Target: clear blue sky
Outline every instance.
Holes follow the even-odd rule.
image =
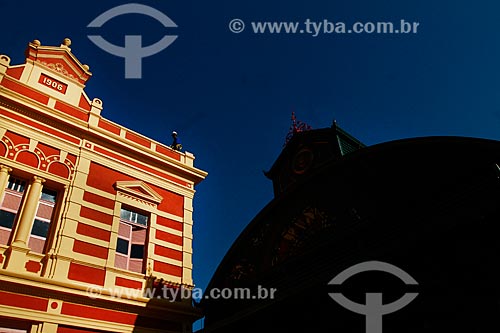
[[[125,15],[109,21],[101,28],[87,28],[87,24],[104,11],[127,1],[90,1],[80,2],[56,1],[0,1],[0,54],[10,55],[14,64],[24,62],[23,52],[29,40],[38,39],[45,45],[58,45],[64,37],[72,38],[72,52],[94,72],[85,90],[90,98],[100,97],[104,104],[104,117],[165,143],[169,144],[172,129],[178,132],[186,149],[196,155],[196,166],[209,172],[208,178],[196,188],[194,221],[194,276],[197,286],[204,288],[227,250],[242,230],[264,205],[272,199],[272,185],[261,172],[270,168],[281,149],[290,123],[291,110],[314,128],[328,127],[334,118],[346,130],[368,145],[403,138],[434,135],[454,135],[500,139],[500,5],[497,1],[431,0],[271,1],[255,0],[244,3],[233,1],[136,1],[153,7],[168,15],[179,27],[166,29],[152,18],[139,15]],[[252,34],[250,25],[251,21],[304,21],[308,18],[315,21],[344,21],[351,24],[357,21],[419,21],[418,33],[409,35],[327,34],[314,37],[307,34]],[[124,61],[101,50],[86,37],[90,34],[99,34],[114,44],[123,45],[124,35],[142,35],[145,46],[154,43],[166,34],[178,34],[178,39],[164,51],[143,60],[142,80],[124,80]],[[228,22],[238,17],[248,23],[245,31],[237,35],[228,30]]]

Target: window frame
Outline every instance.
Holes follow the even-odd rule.
[[[44,174],[43,175],[28,173],[21,170],[16,170],[18,171],[9,173],[6,187],[0,203],[0,210],[15,214],[11,229],[1,226],[0,227],[3,231],[9,232],[9,237],[5,244],[1,244],[1,246],[9,246],[14,241],[13,236],[18,228],[18,222],[21,216],[23,206],[26,201],[28,193],[33,177],[41,177],[44,181],[41,193],[36,208],[34,220],[32,221],[26,245],[27,245],[34,254],[43,255],[47,253],[51,247],[54,240],[56,228],[60,217],[61,209],[66,192],[65,188],[68,184],[57,181],[51,177]],[[19,197],[19,207],[15,210],[8,207],[4,207],[4,201],[7,195]],[[45,236],[41,236],[33,233],[37,221],[49,224]],[[41,205],[45,205],[49,207],[50,218],[43,217],[39,216],[39,209]],[[32,238],[38,240],[43,240],[43,246],[30,246],[30,242]],[[48,197],[43,196],[46,193]]]
[[[61,201],[61,191],[55,190],[51,185],[42,187],[42,192],[39,198],[34,220],[32,222],[30,233],[28,240],[28,245],[31,238],[40,240],[44,240],[43,248],[42,248],[41,252],[33,252],[40,254],[46,254],[49,248],[49,244],[52,238],[54,227],[57,221],[58,212]],[[41,222],[48,223],[47,233],[46,233],[45,237],[33,234],[33,230],[35,226],[37,220]],[[50,219],[45,218],[38,216],[38,211],[41,205],[46,205],[51,206],[51,214]],[[44,191],[55,193],[55,197],[54,201],[42,199],[43,197]]]
[[[27,184],[30,182],[26,179],[11,173],[8,176],[7,184],[0,202],[0,210],[9,213],[14,214],[14,218],[12,224],[10,228],[4,226],[0,226],[0,229],[9,233],[9,236],[7,240],[6,244],[0,244],[2,246],[9,246],[12,241],[12,238],[17,228],[17,221],[24,202],[28,187]],[[19,206],[15,209],[4,207],[4,201],[8,195],[17,197],[19,200]]]
[[[27,188],[27,180],[15,176],[9,175],[9,177],[6,189],[16,192],[20,193],[24,193]],[[18,188],[22,187],[22,189]]]
[[[120,209],[119,229],[122,224],[129,227],[128,239],[119,233],[117,234],[117,243],[115,249],[115,255],[126,259],[126,268],[121,268],[130,271],[131,262],[138,261],[142,262],[141,272],[131,271],[136,273],[144,274],[146,270],[146,267],[148,251],[147,246],[149,242],[149,236],[151,216],[151,212],[146,212],[140,209],[126,205],[122,205]],[[143,243],[133,242],[133,232],[139,230],[137,229],[144,230],[145,234],[145,238]],[[132,257],[132,245],[142,245],[143,249],[143,254],[142,258],[138,258]],[[120,239],[128,242],[127,254],[118,251],[118,243]],[[139,215],[146,217],[146,225],[136,222]],[[133,220],[129,219],[124,219],[124,211],[130,213],[129,218],[135,217]],[[115,263],[115,268],[119,268]]]

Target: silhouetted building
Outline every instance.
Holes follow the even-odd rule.
[[[499,332],[500,294],[499,275],[500,243],[497,239],[500,229],[500,171],[500,142],[482,139],[458,137],[431,137],[400,140],[367,147],[335,125],[330,128],[298,132],[289,141],[267,175],[273,181],[275,198],[257,214],[238,238],[225,256],[209,284],[201,303],[205,316],[203,332],[229,333],[236,332],[365,332],[365,316],[347,310],[332,299],[328,293],[339,292],[358,304],[365,304],[365,293],[383,293],[384,304],[397,300],[407,292],[418,292],[417,298],[399,311],[383,316],[383,332]],[[406,272],[418,282],[418,286],[408,286],[395,277],[383,272],[365,272],[352,277],[341,286],[330,286],[329,282],[342,271],[356,264],[374,260],[392,264]],[[244,300],[221,296],[213,291],[229,290],[234,292],[248,287],[252,294]],[[273,299],[269,297],[270,288],[275,288]]]

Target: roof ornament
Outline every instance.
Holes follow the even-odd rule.
[[[292,123],[290,127],[289,131],[286,137],[284,145],[289,144],[288,143],[295,134],[301,132],[311,130],[312,128],[311,126],[299,120],[297,121],[296,119],[295,112],[292,112],[292,116],[291,117]]]
[[[64,38],[64,40],[63,40],[61,45],[60,46],[60,47],[68,49],[70,52],[71,50],[72,49],[68,46],[71,46],[71,40],[68,38]]]
[[[178,137],[178,133],[175,131],[173,131],[172,134],[172,139],[173,139],[172,143],[170,147],[175,150],[180,151],[182,150],[182,145],[180,140]]]

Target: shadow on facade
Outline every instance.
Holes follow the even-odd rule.
[[[383,332],[482,332],[499,330],[497,316],[500,310],[500,243],[498,237],[500,230],[500,142],[473,138],[441,137],[410,139],[380,144],[330,159],[306,172],[294,178],[286,170],[301,150],[308,149],[317,157],[313,142],[304,137],[299,139],[292,151],[284,151],[281,157],[283,163],[272,173],[276,196],[252,221],[229,250],[212,279],[206,293],[216,288],[249,288],[256,297],[252,299],[210,299],[201,301],[206,318],[204,332],[366,332],[366,316],[350,311],[333,300],[328,293],[340,293],[356,303],[366,304],[367,293],[383,293],[383,305],[395,301],[407,292],[419,293],[411,303],[397,311],[383,316]],[[419,284],[409,286],[396,277],[384,272],[364,272],[353,276],[340,285],[333,286],[328,283],[345,269],[366,261],[378,261],[395,265],[410,275]],[[276,297],[272,299],[259,299],[258,288],[276,288]]]

